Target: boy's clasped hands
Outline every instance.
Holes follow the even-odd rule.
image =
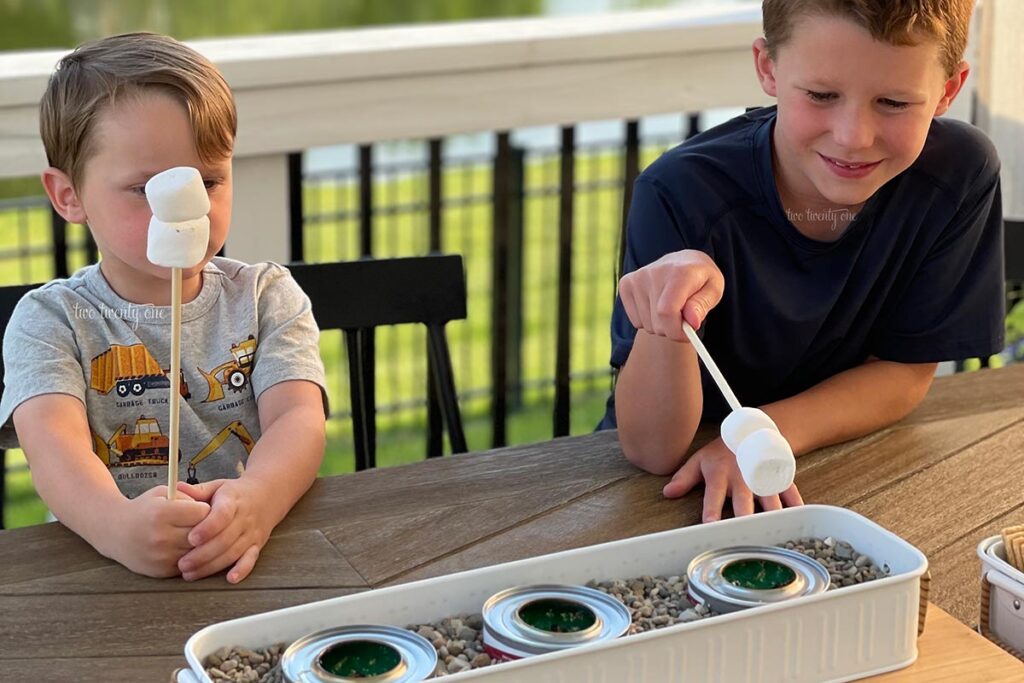
[[[118,559],[133,572],[156,577],[180,576],[189,581],[210,576],[230,567],[226,578],[231,583],[238,583],[247,577],[252,570],[274,526],[273,520],[265,518],[258,501],[265,500],[268,493],[265,486],[251,477],[235,479],[220,479],[197,485],[179,482],[174,500],[167,500],[167,486],[156,486],[134,499],[125,499],[126,513],[121,517],[127,524],[112,527],[113,542],[119,546]]]

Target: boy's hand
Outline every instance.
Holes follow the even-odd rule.
[[[731,497],[734,515],[738,517],[754,513],[754,496],[744,481],[733,454],[719,437],[694,452],[663,489],[663,495],[669,498],[681,497],[687,493],[703,479],[705,486],[703,513],[703,522],[717,521],[721,518],[726,496]],[[758,497],[763,510],[775,510],[804,504],[795,484],[778,496]]]
[[[120,517],[124,522],[111,520],[111,528],[116,530],[110,556],[134,572],[157,578],[171,577],[179,575],[178,562],[192,547],[187,538],[190,531],[208,515],[211,509],[208,503],[194,500],[184,488],[185,484],[180,484],[174,501],[167,500],[167,487],[162,485],[150,489],[136,498],[125,500],[127,512]]]
[[[684,318],[695,330],[699,328],[707,314],[721,300],[724,289],[724,276],[709,256],[699,250],[684,250],[667,254],[656,261],[624,276],[619,282],[619,294],[628,318],[636,329],[677,341],[687,340],[680,326]]]
[[[232,565],[226,579],[231,583],[238,583],[247,577],[253,568],[261,550],[267,541],[273,528],[273,523],[262,515],[260,501],[271,495],[258,480],[243,476],[238,479],[217,480],[188,488],[189,494],[210,502],[211,508],[210,514],[188,534],[187,542],[191,550],[180,559],[178,566],[185,580],[196,580],[216,573]]]

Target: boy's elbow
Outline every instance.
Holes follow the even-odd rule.
[[[913,375],[912,380],[908,382],[898,396],[896,414],[896,421],[901,420],[912,412],[923,402],[932,384],[937,366],[935,363],[926,363],[913,365]]]
[[[673,441],[649,437],[638,438],[620,427],[619,432],[620,445],[625,457],[631,464],[652,474],[662,476],[674,474],[681,465],[692,440],[692,434],[690,439]]]

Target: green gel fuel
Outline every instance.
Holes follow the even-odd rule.
[[[518,609],[518,614],[521,620],[530,626],[539,630],[554,633],[574,633],[586,630],[594,626],[597,620],[595,613],[584,605],[571,601],[549,598],[528,602]]]
[[[401,662],[400,654],[396,649],[386,644],[367,640],[351,640],[330,646],[319,656],[319,664],[327,672],[336,676],[352,678],[371,677],[382,675],[396,668]]]
[[[796,578],[796,574],[790,567],[774,561],[761,559],[748,559],[730,563],[722,569],[722,575],[732,585],[743,588],[759,590],[768,590],[780,588],[793,582]]]

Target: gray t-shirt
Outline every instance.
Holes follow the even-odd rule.
[[[3,339],[4,390],[0,407],[0,447],[14,447],[17,443],[11,417],[16,406],[37,395],[60,393],[78,398],[86,407],[94,452],[106,465],[123,494],[133,497],[167,480],[171,307],[132,304],[116,295],[96,265],[82,269],[68,279],[53,281],[27,294],[16,307]],[[307,380],[320,386],[326,411],[325,377],[318,346],[319,333],[308,300],[285,267],[271,263],[251,265],[216,257],[205,267],[200,295],[182,306],[180,434],[179,478],[201,482],[238,476],[244,468],[248,453],[261,434],[256,400],[265,389],[286,380]]]

